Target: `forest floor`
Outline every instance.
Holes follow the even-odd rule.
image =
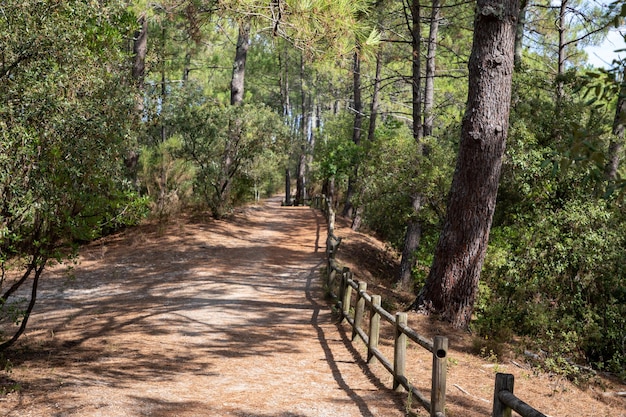
[[[231,217],[220,221],[185,215],[164,225],[148,224],[127,230],[82,247],[78,264],[70,269],[61,264],[49,268],[42,279],[38,302],[23,338],[2,359],[5,367],[0,372],[0,415],[13,417],[136,416],[337,417],[427,415],[405,392],[392,392],[390,376],[380,363],[365,364],[366,352],[361,341],[350,342],[349,326],[338,322],[322,286],[326,227],[321,213],[304,207],[282,207],[276,198],[240,210]],[[516,395],[550,416],[599,416],[626,417],[626,399],[615,394],[626,391],[626,387],[603,375],[582,389],[559,377],[538,372],[512,353],[504,359],[482,358],[473,353],[473,337],[426,317],[410,314],[409,325],[425,336],[446,335],[449,339],[447,390],[447,416],[490,416],[495,372],[514,373]],[[402,308],[412,296],[389,291],[387,280],[398,263],[395,254],[370,235],[353,232],[339,221],[336,234],[343,237],[338,259],[353,270],[357,279],[369,281],[369,291],[383,295],[383,306]],[[431,354],[411,344],[408,350],[407,374],[412,384],[429,396]],[[382,327],[381,350],[390,352],[392,328]]]

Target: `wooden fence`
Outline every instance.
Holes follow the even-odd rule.
[[[429,412],[431,417],[445,417],[446,376],[448,341],[446,337],[437,336],[431,340],[420,335],[407,325],[407,314],[399,311],[395,316],[381,307],[381,296],[367,294],[367,283],[355,281],[349,267],[340,268],[334,258],[342,239],[334,235],[335,217],[332,203],[323,196],[316,196],[311,201],[312,207],[322,210],[326,217],[328,228],[326,244],[327,266],[327,288],[337,303],[342,316],[352,327],[352,341],[358,336],[367,345],[367,362],[370,363],[375,357],[393,377],[393,389],[404,387],[421,406]],[[514,375],[497,373],[495,381],[493,408],[492,417],[510,417],[513,409],[523,417],[547,417],[513,395]],[[406,376],[406,351],[408,339],[432,353],[432,371],[430,400],[422,393],[410,384]],[[378,347],[381,318],[394,326],[394,355],[393,362],[384,356]],[[363,328],[365,313],[369,312],[369,325],[367,330]]]
[[[511,410],[515,411],[523,417],[546,417],[545,415],[522,401],[513,394],[514,382],[514,376],[510,374],[496,373],[495,383],[493,407],[492,417],[511,417]]]

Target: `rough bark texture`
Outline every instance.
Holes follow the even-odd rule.
[[[353,75],[353,98],[354,113],[353,134],[352,141],[358,146],[361,140],[361,136],[363,116],[363,105],[361,95],[361,72],[360,49],[359,45],[357,45],[357,49],[354,54]],[[354,196],[358,173],[358,167],[355,163],[352,174],[349,177],[345,203],[342,215],[346,217],[352,218],[354,208],[352,202],[353,195]]]
[[[473,46],[469,64],[469,78],[468,103],[462,126],[459,153],[448,202],[448,209],[430,273],[414,305],[424,312],[441,314],[443,319],[450,321],[457,327],[466,327],[470,320],[477,293],[478,283],[487,245],[495,204],[508,127],[516,23],[519,11],[519,0],[496,1],[492,0],[480,0],[477,5]]]
[[[412,103],[413,107],[412,111],[413,119],[413,133],[416,140],[420,139],[423,133],[422,124],[422,110],[421,81],[421,36],[420,7],[420,0],[413,0],[411,5],[412,23]]]
[[[441,0],[432,0],[432,6],[431,17],[427,51],[424,102],[424,113],[423,136],[431,136],[433,131],[434,116],[433,112],[434,96],[434,85],[436,65],[436,56],[437,40],[439,24],[441,4]]]
[[[139,19],[138,22],[140,25],[140,29],[135,32],[133,44],[133,57],[134,55],[133,64],[132,75],[135,80],[137,80],[141,87],[143,84],[143,80],[145,72],[145,62],[147,51],[148,29],[148,23],[144,13]]]
[[[233,71],[231,85],[231,105],[237,105],[243,103],[244,90],[245,68],[247,54],[249,46],[250,24],[246,22],[241,24],[239,28],[239,32],[236,49],[236,53],[233,67]]]

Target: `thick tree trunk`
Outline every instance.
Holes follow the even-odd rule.
[[[425,284],[413,305],[426,313],[437,313],[457,327],[465,327],[469,324],[478,288],[478,283],[487,245],[496,199],[508,127],[516,23],[519,12],[519,0],[478,0],[475,20],[474,40],[469,63],[469,81],[467,109],[463,120],[458,158],[449,197],[448,206],[443,228],[435,252],[433,263]]]
[[[433,0],[427,51],[426,65],[424,103],[424,113],[423,136],[431,136],[433,131],[434,116],[433,112],[434,98],[434,85],[436,65],[436,53],[441,4],[441,0]]]
[[[358,146],[360,144],[363,118],[363,105],[361,95],[361,71],[360,48],[358,44],[354,54],[353,75],[353,102],[354,118],[352,139],[354,144]],[[348,180],[348,185],[346,193],[346,198],[342,215],[349,218],[352,218],[354,209],[352,201],[355,191],[358,173],[358,166],[356,163],[353,167],[353,171]]]

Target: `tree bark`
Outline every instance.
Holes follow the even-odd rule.
[[[434,98],[434,85],[436,65],[436,55],[437,41],[441,4],[441,0],[432,0],[432,6],[431,17],[427,51],[426,65],[425,82],[424,105],[424,113],[423,136],[431,136],[433,131],[434,116],[433,112]]]
[[[148,22],[144,12],[140,17],[138,21],[140,28],[134,33],[133,48],[133,61],[132,76],[137,82],[140,89],[143,89],[143,85],[145,72],[145,63],[147,51],[148,29]]]
[[[416,262],[415,251],[418,249],[422,233],[421,223],[417,216],[421,209],[422,202],[422,198],[418,193],[412,197],[413,217],[408,221],[401,259],[399,276],[396,285],[404,289],[410,289],[412,278],[412,269]]]
[[[367,139],[370,143],[374,141],[379,108],[380,104],[380,98],[379,100],[381,81],[382,57],[382,48],[380,45],[376,57],[376,64],[375,77],[373,87],[372,99],[370,107],[370,122],[369,122]],[[362,213],[363,211],[362,206],[358,206],[355,211],[351,227],[352,230],[357,231],[360,229],[362,222]]]
[[[411,33],[412,39],[412,89],[413,107],[412,111],[413,119],[413,136],[421,152],[421,141],[423,134],[423,127],[421,119],[422,115],[421,74],[421,50],[420,7],[419,0],[413,0],[411,5],[412,23]],[[400,263],[400,271],[396,281],[396,285],[401,287],[406,285],[410,280],[413,267],[416,259],[414,254],[419,246],[421,235],[421,225],[418,217],[422,202],[422,196],[416,190],[412,190],[411,200],[413,211],[407,224],[407,228],[404,240],[402,255]]]
[[[562,101],[564,94],[564,81],[561,79],[565,71],[565,63],[566,57],[565,53],[566,43],[566,36],[567,26],[565,21],[568,4],[568,0],[562,0],[560,6],[557,24],[558,38],[558,56],[556,84],[556,91],[557,119],[561,112]]]
[[[289,62],[288,49],[285,44],[283,50],[278,54],[280,71],[279,83],[280,85],[281,102],[283,111],[283,116],[287,117],[291,116],[290,92],[289,81]]]
[[[528,0],[521,0],[520,5],[520,10],[519,14],[516,28],[516,32],[514,52],[514,65],[516,69],[521,67],[522,62],[523,42],[524,31],[526,23],[526,13],[528,4]]]
[[[516,23],[519,13],[519,0],[478,0],[474,27],[474,39],[469,64],[468,106],[463,119],[458,157],[448,202],[448,207],[443,228],[435,252],[433,263],[425,284],[412,306],[425,313],[436,313],[456,327],[464,328],[469,324],[477,294],[479,278],[485,255],[496,199],[508,127]]]
[[[286,206],[290,206],[292,205],[291,194],[291,178],[290,169],[286,167],[285,174],[285,204]]]
[[[232,185],[232,180],[237,170],[235,161],[242,132],[242,121],[239,116],[235,116],[229,123],[228,137],[225,144],[221,162],[219,177],[216,188],[216,194],[215,201],[213,205],[213,216],[219,219],[224,215],[228,204],[229,204]],[[239,30],[236,48],[231,81],[231,106],[238,106],[243,105],[245,78],[245,67],[249,46],[250,26],[250,22],[242,22],[239,26]]]
[[[244,94],[245,67],[249,46],[250,26],[249,22],[240,23],[235,57],[231,82],[231,105],[238,105],[243,102]]]
[[[412,41],[412,100],[413,132],[414,138],[418,141],[421,139],[423,131],[422,124],[422,106],[421,83],[421,43],[420,0],[413,0],[411,5],[412,25],[411,31]]]
[[[354,144],[358,146],[360,144],[363,118],[363,105],[361,95],[361,71],[360,48],[357,41],[357,47],[354,54],[353,75],[353,96],[354,118],[352,139]],[[353,167],[353,171],[348,180],[348,185],[346,193],[346,198],[343,211],[342,212],[342,216],[352,218],[354,209],[352,201],[355,191],[358,173],[358,165],[355,163]]]

